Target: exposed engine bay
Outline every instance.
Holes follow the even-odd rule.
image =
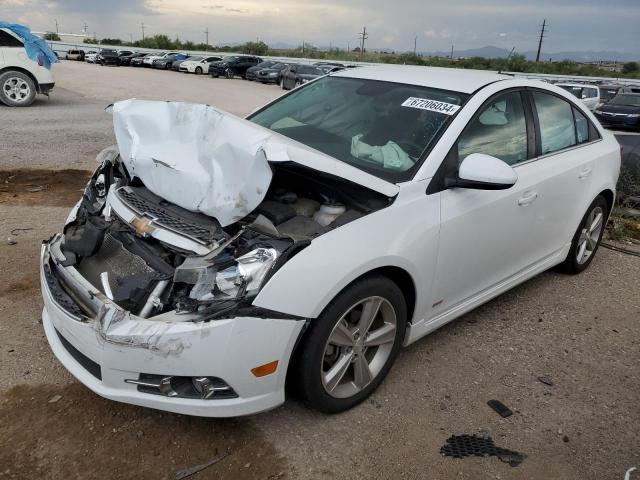
[[[351,182],[306,168],[291,162],[272,164],[273,177],[264,200],[246,217],[223,228],[215,218],[174,205],[148,190],[139,178],[130,175],[115,150],[106,150],[101,165],[88,183],[82,199],[66,224],[61,249],[66,259],[64,266],[73,266],[95,287],[121,307],[145,319],[168,312],[186,316],[184,320],[211,320],[233,316],[241,309],[251,309],[251,303],[263,284],[290,258],[308,245],[316,237],[389,205],[392,199]]]

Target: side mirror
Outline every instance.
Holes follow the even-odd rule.
[[[489,155],[479,153],[475,153],[466,157],[461,164],[456,178],[447,178],[445,182],[447,187],[454,187],[485,190],[498,190],[507,189],[511,187],[516,183],[518,178],[515,170],[503,161]]]

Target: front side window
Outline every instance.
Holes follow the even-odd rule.
[[[295,90],[251,117],[251,121],[320,151],[337,159],[389,181],[399,181],[408,180],[419,166],[419,160],[466,99],[466,94],[404,84],[363,79],[339,77],[323,77],[305,87]]]
[[[528,156],[527,127],[522,98],[520,92],[511,92],[499,96],[492,100],[466,128],[458,141],[458,154],[460,162],[469,155],[473,153],[481,153],[498,158],[511,165],[527,160]]]
[[[566,101],[553,95],[536,91],[532,94],[538,117],[540,128],[542,155],[551,153],[576,145],[576,134],[572,106]]]

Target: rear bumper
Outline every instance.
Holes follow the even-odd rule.
[[[205,322],[195,322],[173,314],[167,314],[148,319],[143,319],[118,307],[83,278],[75,268],[61,266],[64,257],[59,248],[61,236],[56,236],[51,242],[43,244],[41,252],[41,285],[44,302],[43,323],[46,336],[55,356],[78,380],[97,394],[112,400],[189,415],[217,417],[229,417],[251,414],[273,408],[285,401],[284,386],[290,356],[304,323],[296,320],[243,317]],[[124,380],[138,380],[141,374],[188,377],[203,376],[222,378],[237,394],[238,398],[201,399],[174,397],[145,392]],[[258,378],[251,373],[251,368],[278,360],[278,368],[273,374]]]

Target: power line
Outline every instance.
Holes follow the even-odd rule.
[[[536,59],[536,62],[539,62],[540,60],[542,45],[545,32],[546,24],[546,19],[544,19],[541,29],[540,35],[539,42]]]
[[[363,29],[362,33],[359,33],[358,36],[360,40],[361,45],[360,48],[360,57],[364,56],[365,46],[365,42],[368,38],[368,36],[366,30],[366,25]]]

